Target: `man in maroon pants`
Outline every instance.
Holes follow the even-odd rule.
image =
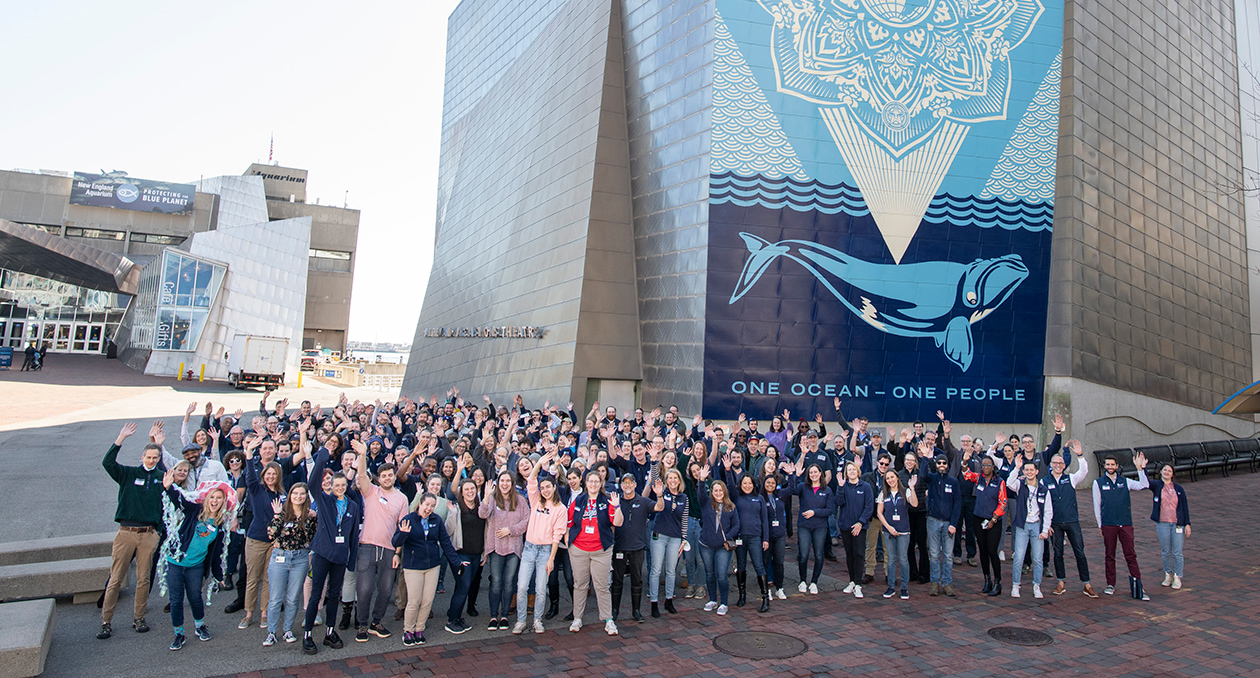
[[[1143,453],[1136,453],[1133,460],[1137,470],[1138,480],[1132,480],[1118,475],[1119,465],[1115,457],[1107,456],[1104,460],[1105,473],[1094,481],[1092,492],[1095,517],[1101,529],[1105,547],[1105,573],[1107,586],[1104,592],[1114,596],[1116,577],[1115,548],[1119,540],[1129,570],[1131,594],[1135,599],[1151,600],[1142,589],[1140,571],[1134,546],[1130,495],[1131,491],[1146,489],[1149,483],[1144,470],[1147,461]]]

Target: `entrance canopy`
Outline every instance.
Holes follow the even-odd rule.
[[[126,257],[48,233],[34,227],[0,219],[0,267],[96,290],[133,295],[137,292],[141,267]]]
[[[1223,402],[1214,410],[1212,414],[1253,414],[1260,413],[1260,381],[1253,383],[1231,396]]]

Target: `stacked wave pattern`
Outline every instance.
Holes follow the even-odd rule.
[[[787,208],[802,212],[815,210],[829,214],[846,214],[857,217],[869,216],[869,212],[857,188],[843,184],[829,185],[814,180],[800,181],[792,177],[768,178],[761,176],[742,176],[727,172],[711,175],[711,201],[718,204],[729,203],[744,207],[758,205],[774,209]],[[971,224],[983,228],[999,227],[1007,230],[1050,231],[1053,225],[1053,203],[1042,201],[1010,200],[994,197],[957,197],[947,194],[935,196],[922,221],[935,225]]]
[[[1020,121],[994,171],[980,194],[981,198],[998,197],[1008,201],[1024,200],[1054,204],[1055,191],[1061,62],[1062,52],[1056,58],[1023,117]]]
[[[715,23],[714,40],[714,76],[711,145],[711,171],[715,174],[723,172],[770,177],[793,176],[803,181],[808,178],[798,157],[783,131],[761,88],[756,82],[739,49],[719,15]]]

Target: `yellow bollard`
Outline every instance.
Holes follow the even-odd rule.
[[[301,371],[299,371],[299,376],[297,384],[297,388],[302,388],[302,380],[303,376]]]
[[[177,380],[183,380],[185,363],[181,362],[179,368],[177,376]]]
[[[204,382],[205,364],[202,364],[200,368],[200,373],[199,382]]]

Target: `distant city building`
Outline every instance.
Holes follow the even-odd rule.
[[[289,337],[291,369],[296,369],[302,348],[345,349],[359,222],[359,210],[305,203],[307,170],[253,163],[243,175],[205,178],[186,184],[137,179],[120,172],[0,171],[0,345],[19,349],[30,342],[48,345],[51,352],[104,353],[111,342],[130,365],[151,374],[174,374],[181,362],[190,370],[206,364],[208,378],[226,376],[226,354],[236,333]]]
[[[1256,191],[1260,21],[1254,3],[1214,0],[1180,8],[1118,0],[1010,0],[1002,3],[745,0],[463,0],[449,18],[434,261],[402,391],[413,396],[456,387],[503,403],[522,393],[528,406],[572,400],[582,413],[595,401],[625,409],[671,405],[710,417],[834,414],[838,396],[848,414],[891,423],[931,418],[941,409],[954,421],[1023,429],[1064,413],[1087,445],[1105,447],[1251,434],[1254,421],[1210,414],[1219,402],[1257,378],[1260,280],[1260,207]]]

